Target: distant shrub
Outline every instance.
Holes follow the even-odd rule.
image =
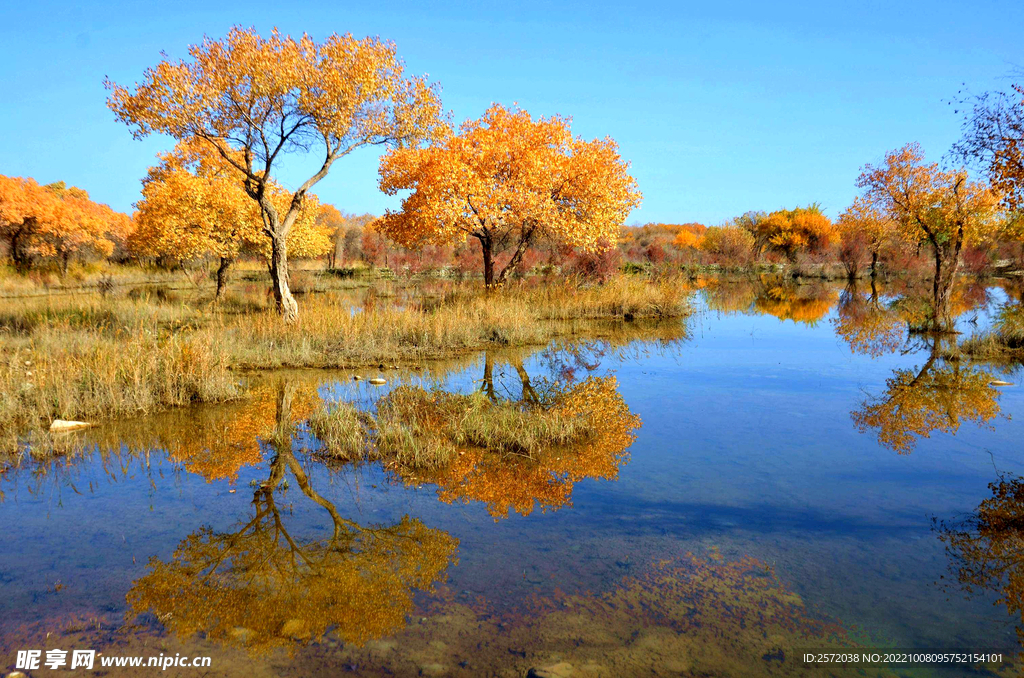
[[[753,259],[754,246],[755,242],[754,237],[746,230],[734,227],[710,227],[705,233],[699,249],[713,256],[715,263],[734,265],[741,265],[750,263]]]
[[[565,273],[587,280],[599,282],[605,282],[618,272],[621,260],[621,254],[617,248],[611,247],[603,251],[595,252],[584,252],[572,251],[565,256],[565,263],[562,268]]]
[[[973,246],[966,246],[961,253],[961,270],[968,274],[977,275],[985,273],[991,263],[989,250],[981,247]]]

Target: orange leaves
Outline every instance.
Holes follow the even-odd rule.
[[[458,133],[425,148],[391,150],[380,162],[380,190],[392,195],[402,190],[414,191],[402,201],[402,212],[389,212],[380,223],[380,230],[405,246],[454,243],[470,235],[493,242],[495,252],[542,235],[550,237],[561,243],[591,251],[615,239],[624,220],[641,199],[635,180],[628,174],[628,164],[621,160],[615,142],[609,138],[587,141],[572,137],[568,119],[556,116],[534,120],[526,111],[494,105],[478,120],[465,122]]]
[[[936,163],[926,164],[920,144],[912,143],[886,154],[884,163],[878,166],[865,165],[856,184],[864,190],[863,199],[896,224],[901,235],[913,243],[928,241],[937,247],[959,250],[961,245],[981,242],[996,230],[995,209],[997,197],[987,186],[969,180],[966,170],[942,171]]]
[[[142,256],[170,255],[183,260],[212,256],[232,258],[242,252],[255,253],[269,259],[270,243],[264,232],[264,222],[259,205],[246,194],[241,176],[210,146],[193,142],[178,144],[172,153],[161,156],[161,163],[151,169],[143,184],[143,199],[138,205],[137,228],[130,241],[131,249]],[[317,225],[315,221],[319,206],[316,196],[307,197],[288,237],[289,249],[297,256],[319,256],[330,248],[330,230]],[[275,183],[270,181],[271,199],[285,212],[292,197]]]
[[[877,430],[879,443],[902,454],[911,453],[919,438],[927,438],[935,431],[952,434],[958,431],[962,422],[970,421],[982,426],[999,414],[998,390],[988,384],[993,379],[990,372],[975,365],[956,361],[941,361],[934,352],[920,371],[896,370],[887,383],[884,395],[864,403],[861,408],[851,415],[859,431]]]
[[[42,187],[33,180],[0,176],[0,235],[8,242],[12,258],[19,264],[26,264],[30,257],[60,258],[65,266],[72,255],[91,250],[103,256],[109,256],[117,243],[123,241],[131,227],[129,218],[105,205],[91,201],[87,192],[76,187],[67,188],[63,181]]]
[[[163,62],[145,72],[145,80],[131,91],[108,80],[108,107],[139,137],[161,132],[181,141],[207,143],[244,182],[246,195],[259,206],[264,231],[272,243],[269,252],[275,299],[284,320],[295,321],[299,309],[288,287],[288,252],[325,252],[330,242],[317,229],[303,231],[317,237],[292,243],[289,239],[305,207],[308,191],[328,174],[334,161],[359,147],[369,145],[411,146],[425,139],[439,139],[447,134],[447,122],[442,114],[438,88],[421,78],[407,78],[393,44],[374,38],[355,39],[350,35],[332,35],[320,44],[304,33],[298,40],[275,31],[266,39],[252,29],[232,28],[224,39],[208,39],[189,48],[189,61]],[[283,153],[322,151],[316,170],[288,196],[274,186],[272,168]]]
[[[752,233],[758,241],[766,242],[770,246],[779,251],[784,253],[791,259],[800,251],[818,252],[827,249],[837,238],[837,232],[830,219],[822,213],[818,205],[811,205],[805,208],[796,208],[792,210],[779,210],[771,213],[762,219],[751,222]]]
[[[863,237],[872,252],[877,252],[882,246],[895,240],[899,237],[899,231],[898,224],[888,212],[863,197],[857,197],[852,204],[841,214],[837,224],[842,240],[846,242],[856,237]]]
[[[394,44],[375,38],[356,39],[350,35],[333,34],[319,44],[306,34],[297,39],[274,32],[266,39],[250,28],[233,27],[223,39],[207,39],[189,49],[190,61],[164,61],[146,71],[144,81],[132,92],[108,80],[106,84],[111,93],[107,103],[121,121],[129,125],[137,137],[156,132],[169,134],[177,139],[201,138],[226,151],[244,146],[246,151],[269,167],[276,149],[284,151],[304,149],[311,140],[323,141],[333,151],[369,143],[406,143],[443,134],[444,124],[437,87],[420,78],[405,78]],[[252,173],[257,170],[240,163],[239,170]]]
[[[690,248],[698,248],[703,237],[688,231],[680,231],[673,240],[673,245],[677,248],[681,249]]]

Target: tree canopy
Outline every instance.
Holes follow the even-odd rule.
[[[965,169],[942,171],[936,163],[927,164],[919,144],[910,144],[886,154],[883,164],[864,166],[857,182],[858,187],[863,188],[863,199],[896,224],[898,235],[912,243],[926,243],[932,248],[935,270],[933,278],[933,309],[928,323],[931,329],[950,329],[952,321],[949,309],[949,297],[960,261],[962,248],[967,244],[982,242],[998,228],[998,222],[995,218],[996,194],[985,184],[970,180]]]
[[[394,45],[376,38],[334,34],[319,43],[306,34],[297,39],[273,31],[266,39],[253,30],[235,27],[222,40],[209,39],[189,48],[189,60],[164,60],[145,71],[145,79],[131,90],[107,80],[111,93],[107,104],[138,138],[161,132],[181,141],[207,143],[238,174],[247,196],[258,204],[271,247],[271,269],[277,306],[285,320],[297,319],[298,308],[288,286],[288,236],[299,218],[309,190],[327,175],[335,161],[364,145],[408,145],[443,134],[446,129],[437,88],[420,77],[406,77]],[[282,157],[289,152],[312,152],[315,148],[320,153],[316,169],[282,202],[275,199],[274,178]]]
[[[495,104],[478,120],[464,122],[459,132],[423,148],[394,148],[380,161],[380,188],[390,196],[407,189],[413,192],[402,201],[402,210],[387,212],[378,229],[403,245],[449,244],[473,237],[481,243],[486,284],[500,284],[516,269],[531,242],[542,236],[587,251],[612,247],[629,212],[640,204],[641,195],[612,138],[586,141],[571,135],[570,120],[559,116],[533,119],[528,112]],[[494,255],[508,250],[512,255],[501,270],[494,273]]]
[[[74,186],[69,187],[62,181],[43,186],[30,178],[0,176],[0,235],[7,243],[10,256],[19,267],[26,267],[36,257],[58,261],[65,273],[71,256],[90,251],[105,257],[110,255],[117,244],[123,243],[132,227],[131,220],[128,216],[91,200],[87,192]]]

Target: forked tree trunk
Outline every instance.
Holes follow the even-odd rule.
[[[961,241],[959,239],[947,249],[941,247],[937,244],[933,244],[933,253],[935,260],[935,272],[933,282],[933,304],[932,313],[929,319],[929,330],[941,332],[953,332],[953,320],[950,306],[951,294],[960,258]]]
[[[535,227],[530,227],[522,236],[513,255],[507,264],[502,270],[498,276],[497,283],[499,285],[504,284],[510,274],[514,272],[520,264],[531,242]]]

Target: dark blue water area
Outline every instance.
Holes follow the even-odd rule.
[[[934,432],[903,455],[878,443],[877,430],[858,431],[851,413],[883,393],[895,370],[921,368],[928,351],[897,352],[876,357],[856,354],[835,334],[831,314],[812,325],[753,314],[721,313],[703,309],[688,320],[688,339],[674,343],[640,342],[607,351],[592,372],[616,377],[621,395],[643,423],[615,480],[580,480],[573,489],[571,506],[496,519],[480,502],[440,502],[435,486],[398,484],[376,463],[330,469],[310,455],[318,445],[300,430],[294,442],[313,485],[344,517],[363,525],[392,525],[407,515],[459,539],[458,564],[448,569],[445,582],[461,596],[481,596],[501,607],[537,591],[602,591],[647,563],[684,554],[717,552],[727,559],[751,556],[766,564],[817,614],[835,619],[877,645],[942,649],[1014,649],[1016,620],[995,602],[999,591],[981,591],[970,597],[949,583],[951,561],[933,521],[956,520],[977,510],[1001,475],[1023,474],[1024,395],[1018,386],[998,390],[999,415],[980,426],[965,420],[954,433]],[[239,468],[237,478],[208,481],[159,449],[94,452],[45,472],[29,463],[2,479],[3,558],[0,562],[0,619],[30,621],[74,615],[124,615],[126,594],[152,557],[167,560],[181,541],[203,526],[230,533],[252,517],[253,486],[266,480],[272,450],[263,442],[263,462]],[[485,360],[480,355],[438,381],[409,374],[378,388],[344,374],[314,373],[322,399],[349,399],[367,407],[398,383],[426,383],[464,392],[479,387]],[[294,486],[277,499],[293,538],[321,539],[331,530],[331,517]],[[549,374],[550,356],[534,352],[522,365],[537,380]],[[516,390],[516,372],[499,357],[495,364],[497,382]],[[998,371],[998,377],[1017,382],[1018,373]]]

